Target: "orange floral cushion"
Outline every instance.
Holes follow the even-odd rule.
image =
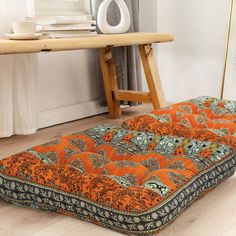
[[[58,212],[92,222],[128,234],[143,235],[157,232],[170,223],[189,205],[194,201],[224,180],[234,174],[236,164],[235,143],[235,135],[236,103],[203,97],[177,104],[161,110],[125,121],[122,128],[106,125],[101,125],[91,129],[60,138],[51,142],[31,148],[26,151],[4,159],[0,161],[0,196],[4,199],[15,204]]]

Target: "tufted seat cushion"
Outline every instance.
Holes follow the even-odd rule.
[[[31,148],[25,152],[0,160],[0,196],[6,200],[19,205],[59,212],[95,223],[128,234],[148,234],[157,232],[174,220],[187,206],[216,186],[225,179],[234,174],[236,165],[235,136],[236,103],[205,97],[195,99],[174,105],[168,108],[128,120],[123,123],[121,128],[108,125],[100,125],[94,128],[60,138],[51,142]]]

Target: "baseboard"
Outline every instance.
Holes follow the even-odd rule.
[[[96,101],[92,101],[84,103],[68,106],[47,111],[42,111],[38,113],[38,128],[44,128],[72,121],[100,114],[105,113],[108,111],[108,107],[101,106],[98,100],[94,100]]]

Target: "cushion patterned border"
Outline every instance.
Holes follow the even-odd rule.
[[[0,161],[0,197],[17,205],[58,212],[94,223],[127,234],[143,235],[152,234],[160,231],[170,223],[190,205],[196,200],[210,191],[223,181],[233,175],[236,169],[236,103],[207,97],[200,97],[183,103],[175,104],[170,107],[125,121],[120,128],[109,125],[100,125],[94,128],[60,138],[51,142],[31,148],[27,151],[11,156]]]
[[[169,198],[156,207],[142,214],[135,214],[118,211],[100,205],[83,198],[50,188],[25,181],[20,181],[19,179],[0,174],[0,183],[1,187],[0,196],[7,201],[24,206],[38,208],[53,211],[59,211],[62,209],[83,220],[94,222],[99,222],[100,225],[128,234],[132,233],[139,234],[149,234],[159,231],[177,217],[187,207],[194,201],[216,186],[225,179],[233,175],[235,171],[236,158],[236,154],[233,154],[233,158],[231,156],[220,163],[203,172],[199,175],[194,177],[190,182],[177,191]]]

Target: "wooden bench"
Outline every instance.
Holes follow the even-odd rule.
[[[140,102],[149,102],[153,104],[154,110],[166,106],[166,101],[158,71],[156,62],[153,51],[152,44],[156,43],[169,42],[173,41],[173,36],[169,34],[145,33],[126,33],[128,34],[108,35],[98,35],[97,37],[81,38],[46,39],[25,41],[23,40],[12,40],[0,39],[0,55],[24,53],[35,53],[44,52],[63,51],[85,49],[99,49],[100,58],[106,95],[110,118],[118,118],[121,114],[120,101],[124,100]],[[136,44],[139,48],[140,54],[144,69],[148,86],[150,92],[145,92],[125,90],[119,90],[117,83],[115,64],[112,55],[112,48],[115,47],[132,46]]]

